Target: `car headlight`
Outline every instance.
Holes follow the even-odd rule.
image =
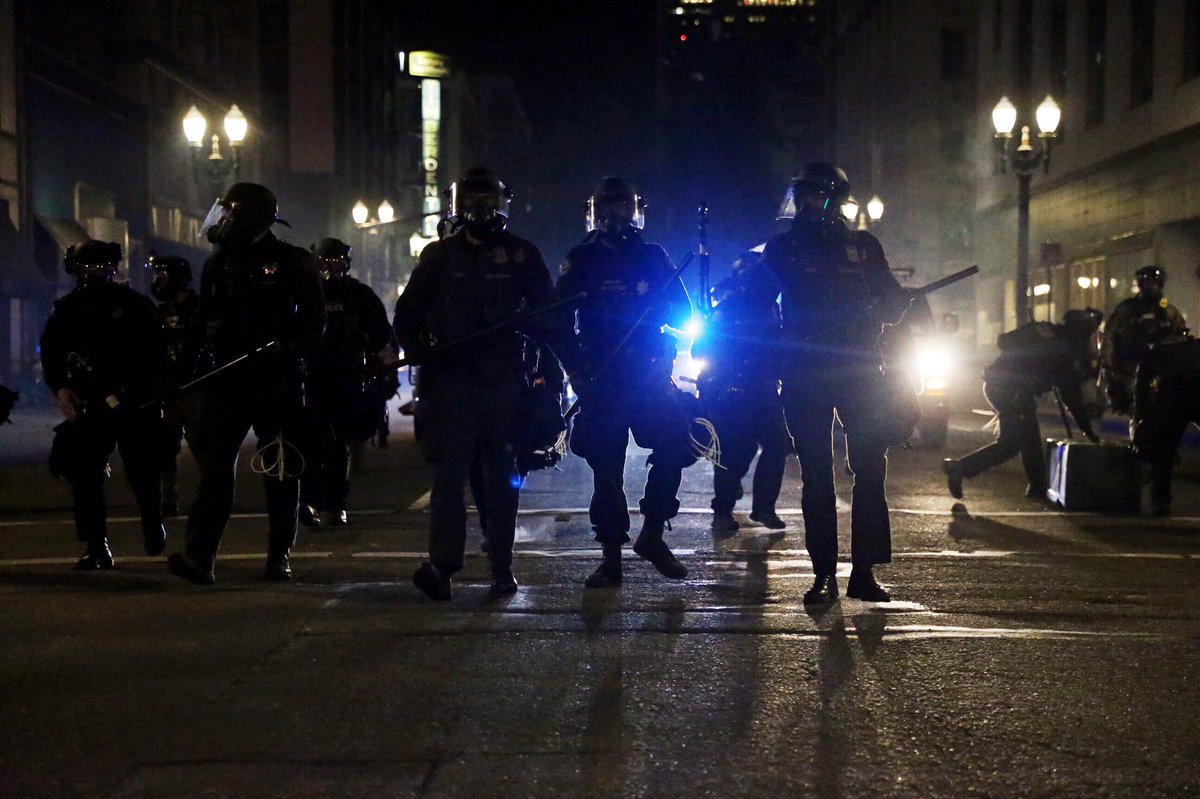
[[[929,383],[936,379],[941,379],[943,386],[953,367],[953,359],[947,349],[937,344],[931,343],[919,343],[916,360],[916,372],[923,381]]]

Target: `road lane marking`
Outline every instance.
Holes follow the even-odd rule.
[[[431,493],[432,489],[429,489],[408,506],[407,510],[412,512],[425,510],[429,507],[431,500]]]
[[[0,566],[72,565],[79,559],[75,557],[67,558],[55,557],[46,558],[0,559]],[[161,563],[165,565],[166,559],[161,556],[115,556],[118,566],[125,563],[140,564],[150,564]],[[266,553],[232,553],[219,555],[218,562],[256,560],[265,559]],[[293,552],[289,555],[291,560],[305,559],[321,559],[330,557],[335,553],[329,552]]]

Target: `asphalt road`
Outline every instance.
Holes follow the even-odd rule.
[[[1024,481],[1015,462],[968,483],[965,503],[954,505],[939,471],[942,452],[893,450],[889,460],[895,560],[878,571],[896,601],[874,605],[846,599],[820,613],[799,602],[813,575],[803,545],[798,475],[792,462],[780,508],[790,527],[778,535],[749,524],[729,540],[714,540],[708,528],[711,468],[700,464],[685,474],[681,513],[667,537],[692,572],[683,582],[668,582],[630,553],[621,590],[584,591],[581,584],[598,557],[585,514],[591,481],[585,465],[571,456],[558,472],[534,473],[523,492],[516,571],[522,590],[512,598],[492,599],[473,517],[468,564],[450,604],[431,603],[408,580],[424,551],[428,474],[402,430],[387,450],[367,449],[352,500],[350,528],[301,532],[291,585],[261,583],[265,537],[261,492],[243,459],[237,504],[212,588],[192,587],[167,574],[162,558],[141,557],[129,491],[113,480],[111,533],[120,568],[108,573],[77,574],[67,487],[48,478],[36,448],[0,467],[0,797],[780,796],[1051,796],[1174,797],[1200,794],[1200,618],[1194,593],[1200,577],[1200,470],[1186,462],[1172,520],[1063,513],[1023,498]],[[977,417],[957,416],[947,451],[959,454],[985,441]],[[626,484],[634,507],[644,478],[644,454],[632,449]],[[838,476],[842,523],[848,527],[849,479]],[[0,435],[36,440],[20,418]],[[168,552],[179,547],[183,520],[173,520]],[[194,470],[183,460],[183,493],[194,487]]]

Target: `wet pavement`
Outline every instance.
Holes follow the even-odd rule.
[[[813,574],[803,545],[797,468],[791,463],[780,512],[790,526],[777,534],[749,522],[733,537],[715,540],[708,528],[711,468],[701,463],[685,475],[682,512],[667,537],[691,571],[686,581],[668,582],[629,552],[621,589],[584,592],[582,582],[597,560],[585,513],[591,482],[585,465],[571,456],[557,472],[534,473],[523,492],[516,571],[522,590],[512,598],[492,598],[473,516],[468,562],[450,603],[433,604],[408,582],[424,551],[428,474],[403,429],[386,450],[366,449],[352,500],[350,528],[301,532],[291,585],[261,583],[265,537],[262,495],[243,458],[238,500],[212,588],[193,587],[167,574],[162,558],[141,558],[128,490],[113,481],[111,532],[120,568],[108,573],[76,574],[67,487],[48,478],[34,443],[0,469],[0,796],[62,797],[745,796],[1139,796],[1181,797],[1200,793],[1200,615],[1194,595],[1200,573],[1200,468],[1185,460],[1172,519],[1065,514],[1023,498],[1024,481],[1015,462],[970,482],[962,504],[947,496],[939,460],[985,442],[978,417],[957,416],[946,451],[892,451],[889,482],[896,557],[878,572],[896,601],[875,605],[846,599],[820,612],[801,605]],[[644,478],[644,454],[632,449],[626,486],[633,506]],[[840,521],[849,528],[849,479],[839,476]],[[194,469],[183,460],[183,494],[194,487]],[[167,551],[178,548],[183,520],[175,519]]]

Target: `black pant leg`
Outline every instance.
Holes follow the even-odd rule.
[[[793,449],[793,443],[785,422],[783,409],[777,397],[772,402],[762,407],[759,421],[758,438],[761,448],[758,461],[755,467],[752,485],[752,508],[755,513],[774,512],[780,494],[787,460]]]
[[[833,404],[795,391],[785,393],[784,404],[788,429],[791,433],[801,468],[802,482],[802,510],[805,528],[805,542],[816,574],[835,574],[838,550],[837,535],[837,522],[832,440]]]
[[[203,444],[196,451],[200,469],[200,476],[196,496],[188,515],[186,538],[186,552],[200,563],[211,563],[216,557],[233,505],[237,461],[241,444],[251,426],[250,412],[237,387],[215,386],[204,393],[191,435]]]

